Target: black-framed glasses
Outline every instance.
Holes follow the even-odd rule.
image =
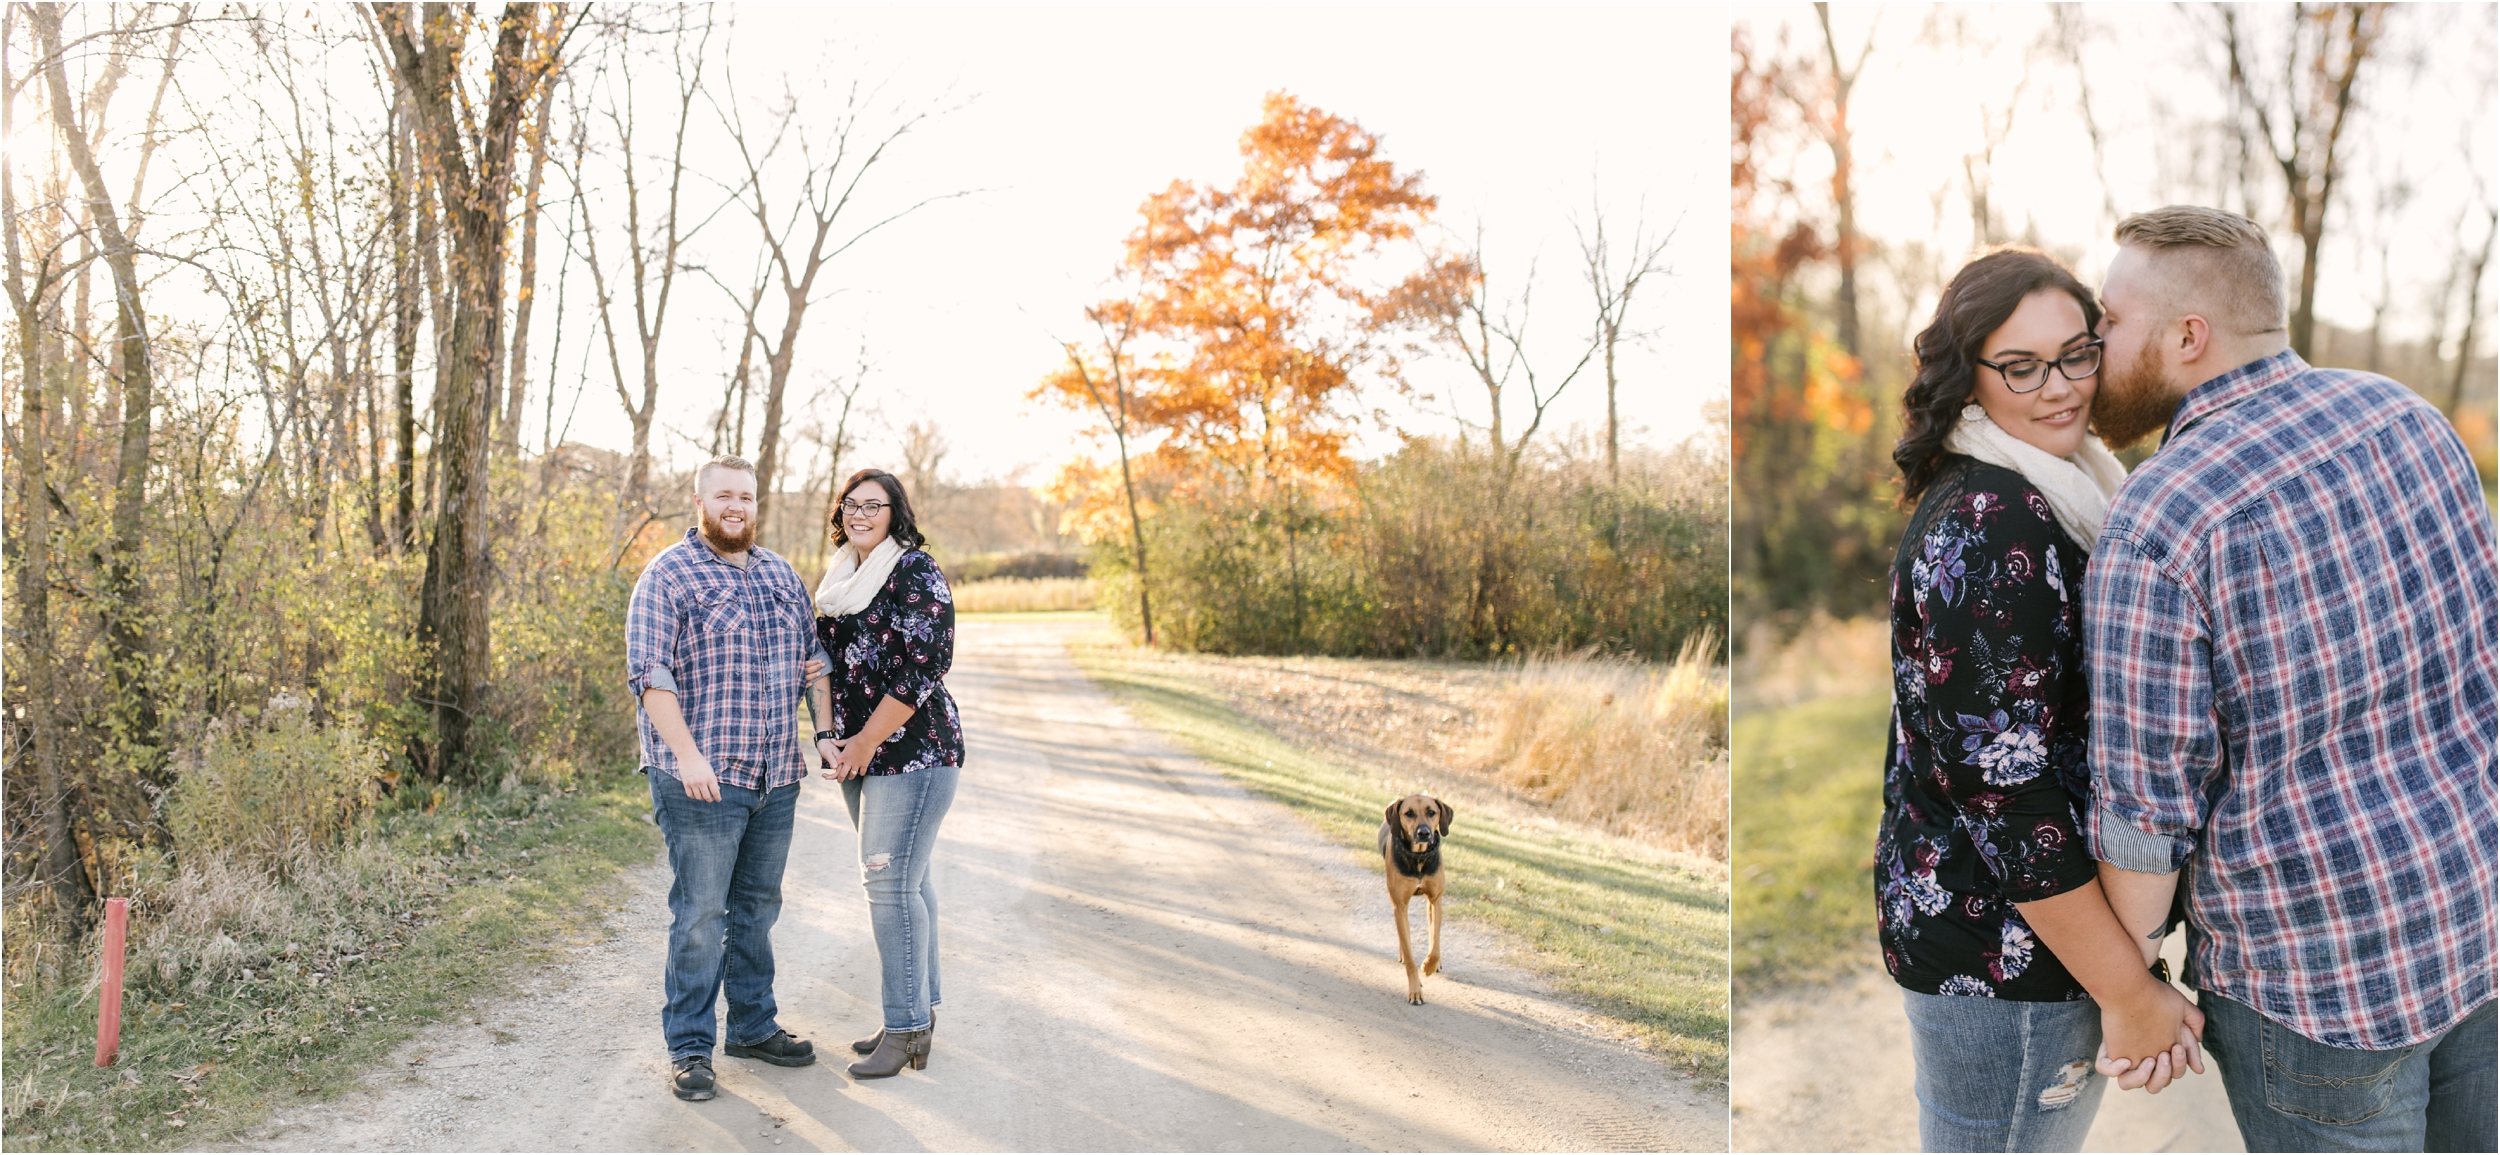
[[[1973,358],[1976,363],[1998,371],[2011,392],[2023,394],[2038,390],[2045,384],[2050,366],[2071,382],[2095,376],[2102,364],[2104,341],[2095,339],[2064,353],[2054,361],[2031,358],[2017,359],[1999,363]]]
[[[887,503],[873,501],[864,503],[854,502],[845,500],[839,504],[840,513],[844,516],[872,517],[892,507]]]

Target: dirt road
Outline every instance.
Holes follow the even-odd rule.
[[[1739,1007],[1732,1039],[1733,1147],[1735,1151],[1905,1151],[1919,1148],[1908,1026],[1898,988],[1877,965],[1843,982],[1794,994],[1749,1001]],[[2083,1151],[2245,1151],[2216,1072],[2191,1076],[2156,1095],[2106,1088]],[[2175,935],[2166,946],[2174,971],[2183,965],[2184,935]]]
[[[938,845],[945,1006],[929,1069],[878,1082],[848,1079],[846,1041],[876,1026],[877,968],[849,823],[836,790],[816,779],[803,795],[775,941],[783,1025],[818,1044],[820,1063],[795,1070],[721,1057],[719,1099],[685,1104],[668,1093],[659,1019],[667,876],[662,865],[638,870],[608,936],[529,976],[511,996],[414,1039],[362,1088],[326,1105],[280,1109],[254,1141],[268,1150],[1726,1149],[1726,1101],[1617,1041],[1500,956],[1491,934],[1454,925],[1424,1007],[1407,1006],[1379,874],[1313,836],[1281,806],[1252,797],[1131,720],[1067,659],[1067,622],[973,620],[962,627],[951,685],[971,742],[962,788]]]

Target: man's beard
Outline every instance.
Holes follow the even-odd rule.
[[[2166,427],[2181,402],[2171,393],[2152,344],[2147,342],[2132,362],[2122,367],[2106,367],[2092,405],[2091,425],[2110,449],[2123,449]]]
[[[754,545],[755,537],[755,526],[751,516],[746,522],[746,528],[733,538],[708,509],[702,509],[699,513],[702,533],[712,547],[723,553],[737,553],[745,551]]]

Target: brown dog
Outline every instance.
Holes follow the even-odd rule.
[[[1398,937],[1400,957],[1406,972],[1409,1004],[1423,1004],[1421,976],[1435,974],[1439,966],[1444,881],[1440,846],[1450,827],[1454,811],[1444,802],[1417,793],[1400,799],[1388,807],[1378,836]],[[1408,913],[1409,901],[1420,890],[1429,902],[1430,950],[1419,972],[1413,955]]]

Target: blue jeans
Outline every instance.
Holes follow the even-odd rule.
[[[2374,1051],[2330,1047],[2310,1039],[2235,1000],[2200,989],[2199,1005],[2207,1016],[2204,1044],[2218,1065],[2237,1125],[2250,1151],[2494,1151],[2500,1144],[2500,1087],[2495,1066],[2495,1002],[2487,1001],[2438,1037],[2402,1049]]]
[[[1927,1151],[2078,1151],[2088,1132],[2106,1083],[2091,1065],[2101,1041],[2099,1008],[2093,1001],[2028,1002],[1969,996],[1938,996],[1903,990],[1910,1025],[1922,1148]]]
[[[672,1059],[711,1055],[715,1041],[715,1005],[726,993],[728,1037],[734,1046],[766,1041],[779,1030],[773,987],[775,970],[770,935],[782,905],[781,884],[791,838],[799,786],[794,783],[764,793],[721,782],[717,804],[687,798],[680,780],[663,771],[645,769],[652,792],[654,817],[664,836],[674,877],[669,896],[672,920],[665,971],[664,1033]]]
[[[939,828],[955,794],[960,767],[935,766],[899,774],[856,777],[842,782],[845,802],[858,833],[863,883],[871,909],[872,931],[881,959],[883,1026],[893,1032],[925,1030],[931,1025],[929,1010],[940,1002],[936,898],[929,867]]]

